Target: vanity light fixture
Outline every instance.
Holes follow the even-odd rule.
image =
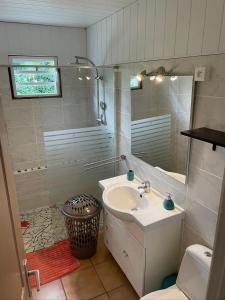
[[[172,81],[173,81],[177,80],[177,76],[173,75],[170,77],[171,82]]]
[[[136,77],[139,82],[141,82],[143,77],[142,77],[139,73]]]
[[[149,78],[150,81],[154,81],[154,80],[160,83],[161,82],[164,80],[165,76],[170,76],[170,80],[173,81],[177,80],[177,75],[173,74],[170,70],[168,73],[162,65],[161,67],[160,67],[154,71],[147,73],[146,74],[146,70],[144,70],[136,75],[137,80],[140,82],[146,77],[150,77]]]
[[[141,82],[144,78],[144,77],[148,76],[145,69],[144,71],[143,69],[143,71],[137,74],[136,77],[139,82]]]
[[[155,79],[157,82],[162,82],[164,80],[164,76],[162,75],[157,75]]]

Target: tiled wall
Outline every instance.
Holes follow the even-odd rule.
[[[128,68],[124,64],[121,68],[121,74],[117,76],[116,94],[117,96],[117,123],[118,153],[123,153],[128,155],[128,161],[127,166],[122,165],[119,171],[121,173],[126,172],[128,167],[134,169],[136,174],[143,179],[150,179],[152,186],[164,193],[168,191],[173,193],[176,203],[186,209],[183,237],[183,248],[190,244],[199,242],[212,247],[214,239],[222,180],[225,164],[225,149],[220,147],[214,152],[209,144],[199,141],[193,140],[191,144],[190,165],[189,169],[188,184],[184,185],[160,172],[154,168],[136,158],[130,154],[130,114],[131,116],[129,81],[129,75],[133,74],[146,68],[152,70],[162,65],[168,70],[174,68],[175,72],[182,75],[188,75],[193,74],[196,66],[206,66],[209,72],[209,78],[204,82],[198,82],[195,93],[195,98],[193,127],[200,127],[205,126],[214,129],[225,131],[225,55],[215,55],[166,60],[137,64],[133,64],[133,66]]]
[[[95,103],[90,95],[92,86],[95,82],[82,82],[77,79],[79,70],[61,69],[63,98],[12,100],[9,84],[8,73],[7,68],[1,68],[0,72],[1,76],[0,89],[4,114],[8,131],[8,135],[14,171],[43,166],[47,164],[45,157],[45,149],[43,137],[43,132],[90,126],[96,126],[96,115],[93,107]],[[47,169],[32,172],[25,174],[17,174],[16,178],[18,198],[20,209],[24,211],[49,204],[49,193],[47,179]]]
[[[13,169],[17,170],[42,166],[46,164],[44,152],[43,131],[71,128],[92,124],[94,116],[85,112],[92,112],[90,103],[93,103],[90,98],[91,89],[93,82],[87,86],[82,82],[78,81],[76,71],[69,71],[69,68],[62,69],[62,84],[63,98],[12,100],[9,82],[8,72],[7,68],[0,67],[0,96],[2,101],[5,118],[8,130],[8,134],[13,165]],[[8,55],[35,55],[58,56],[59,60],[59,64],[68,64],[73,61],[75,55],[86,55],[86,33],[85,29],[20,24],[0,22],[0,64],[8,64]],[[47,169],[24,174],[16,175],[17,190],[20,209],[24,211],[49,204],[49,191],[47,181]]]

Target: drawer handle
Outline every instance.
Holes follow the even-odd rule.
[[[128,253],[124,250],[122,252],[124,256],[124,257],[128,257]]]

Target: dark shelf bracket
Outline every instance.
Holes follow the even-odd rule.
[[[216,144],[213,144],[212,149],[214,151],[216,151]]]

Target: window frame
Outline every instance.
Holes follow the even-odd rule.
[[[56,56],[45,56],[37,55],[39,56],[31,55],[8,55],[8,59],[9,63],[8,71],[10,84],[10,87],[12,99],[16,100],[31,99],[51,98],[62,98],[62,89],[61,72],[59,67],[58,66],[58,57]],[[57,73],[58,83],[57,81],[58,92],[60,93],[53,95],[27,95],[29,96],[24,95],[18,96],[16,93],[16,88],[15,81],[13,78],[13,66],[12,62],[13,58],[27,58],[27,60],[32,59],[53,59],[55,62],[55,69]]]

